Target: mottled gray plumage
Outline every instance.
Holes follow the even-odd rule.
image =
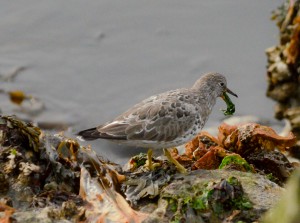
[[[206,122],[216,102],[217,97],[222,97],[225,91],[237,96],[227,88],[226,78],[222,75],[217,73],[209,73],[204,75],[190,88],[185,88],[173,90],[150,97],[137,104],[119,116],[111,122],[105,124],[92,129],[84,130],[78,133],[83,139],[90,140],[101,138],[120,142],[124,144],[149,148],[168,148],[186,143],[198,134]]]

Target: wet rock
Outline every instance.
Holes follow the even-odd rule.
[[[295,168],[283,154],[277,151],[271,151],[269,152],[265,151],[261,151],[259,152],[255,152],[246,156],[246,158],[249,163],[253,165],[257,171],[269,176],[272,180],[282,186],[284,181],[285,183],[287,179],[288,179]]]
[[[49,213],[53,213],[53,207],[44,207],[46,208],[31,210],[27,210],[15,212],[11,218],[13,221],[25,223],[51,223],[55,222],[62,223],[70,223],[75,221],[64,219],[53,219],[49,217]]]
[[[0,194],[6,194],[8,192],[9,188],[9,182],[7,178],[7,175],[4,173],[0,171]]]
[[[289,153],[292,157],[294,157],[300,160],[300,142],[298,141],[296,145],[290,148]]]
[[[111,187],[107,187],[103,181],[103,179],[100,179],[100,183],[97,178],[92,177],[85,167],[81,169],[80,190],[80,196],[87,202],[85,214],[87,222],[113,222],[118,223],[137,222],[141,222],[147,218],[148,214],[133,210],[130,206],[120,194]]]
[[[273,99],[282,103],[285,103],[291,98],[289,97],[293,97],[297,96],[298,83],[283,83],[278,86],[275,86],[277,85],[268,88],[267,96]]]
[[[153,199],[159,195],[163,187],[167,185],[171,180],[176,172],[175,167],[171,166],[166,166],[166,165],[152,171],[144,172],[128,173],[126,179],[122,185],[122,190],[125,195],[127,200],[133,205],[136,206],[138,201],[144,198],[148,198]]]
[[[300,68],[300,25],[300,0],[296,1],[287,1],[275,11],[273,13],[272,19],[275,20],[280,32],[279,35],[279,42],[277,46],[271,47],[266,50],[266,54],[268,59],[267,72],[267,79],[268,83],[267,96],[278,102],[275,108],[275,117],[280,120],[285,118],[291,123],[292,131],[300,142],[300,127],[299,129],[300,121]]]
[[[295,133],[295,134],[299,139],[300,137],[300,107],[296,107],[298,108],[291,108],[287,109],[285,113],[285,117],[290,121],[291,127],[292,129],[297,130]]]
[[[43,133],[36,127],[12,117],[4,117],[0,118],[0,142],[1,146],[0,155],[0,220],[26,222],[156,222],[182,221],[189,222],[217,222],[256,221],[263,212],[270,208],[281,192],[282,188],[268,180],[268,172],[261,171],[258,167],[265,164],[273,166],[269,172],[277,171],[289,175],[288,166],[281,152],[275,157],[280,157],[277,163],[262,159],[256,159],[260,154],[248,160],[245,151],[265,151],[269,157],[276,146],[284,152],[293,140],[292,136],[284,138],[272,137],[260,130],[265,128],[252,124],[253,129],[242,135],[237,126],[222,126],[222,138],[216,138],[204,132],[198,136],[186,145],[186,153],[181,156],[175,147],[171,152],[172,156],[184,164],[190,171],[186,175],[178,174],[174,165],[161,158],[153,158],[155,170],[151,171],[144,167],[146,156],[141,154],[132,158],[129,167],[125,173],[118,165],[113,163],[96,154],[91,148],[81,146],[76,140],[67,138],[61,134],[53,135]],[[248,149],[242,139],[251,142]],[[264,175],[253,174],[254,170]],[[212,169],[214,170],[202,170],[198,168]],[[4,207],[1,212],[1,203]]]
[[[1,206],[0,209],[0,220],[7,219],[8,223],[12,218],[20,222],[75,222],[87,220],[89,222],[100,222],[104,219],[110,222],[130,222],[137,218],[139,223],[144,215],[138,213],[131,209],[125,200],[117,191],[119,185],[119,181],[124,178],[117,172],[121,172],[120,166],[106,160],[99,156],[89,148],[81,147],[76,140],[67,138],[60,134],[55,136],[42,133],[39,128],[10,116],[0,116],[0,141],[1,145],[0,154],[0,183],[1,187],[0,196],[0,201],[5,202],[13,207],[14,212],[7,215],[8,208],[4,207],[5,214],[1,216]],[[100,205],[98,201],[102,201]]]
[[[235,155],[229,155],[224,157],[219,167],[219,169],[223,169],[238,170],[244,172],[256,172],[253,166],[249,164],[246,160],[237,154],[233,154]]]
[[[226,149],[230,150],[234,150],[237,154],[246,154],[250,152],[254,152],[255,150],[259,150],[263,149],[264,150],[271,151],[275,150],[275,148],[279,149],[283,151],[287,148],[295,145],[296,141],[295,136],[291,133],[285,137],[279,136],[272,128],[254,123],[250,123],[242,125],[234,126],[229,126],[224,123],[219,128],[219,132],[218,139],[222,142]]]
[[[218,150],[212,149],[211,150],[207,152],[200,158],[195,162],[194,163],[192,167],[192,170],[201,169],[217,169],[221,162],[221,158],[219,157],[218,156]]]
[[[237,125],[229,125],[223,122],[219,127],[218,139],[205,132],[202,132],[190,142],[186,144],[186,153],[180,156],[176,154],[175,158],[181,163],[182,157],[187,157],[191,163],[191,170],[200,169],[232,169],[247,172],[258,172],[267,176],[272,180],[282,186],[294,169],[294,165],[289,161],[283,153],[296,144],[296,138],[291,132],[285,137],[279,136],[272,128],[254,123],[249,123]]]
[[[1,143],[6,147],[10,146],[12,147],[16,146],[20,146],[20,142],[24,144],[21,145],[28,148],[32,148],[36,153],[38,151],[39,145],[39,136],[41,132],[40,132],[39,128],[36,127],[29,123],[28,124],[20,120],[19,120],[12,116],[1,116],[0,119]]]
[[[283,189],[274,183],[260,175],[251,173],[243,173],[236,171],[214,170],[196,170],[185,176],[177,174],[171,184],[164,188],[161,194],[156,207],[150,211],[152,212],[144,222],[169,222],[168,218],[179,222],[193,222],[193,219],[197,219],[197,222],[223,222],[230,218],[232,222],[244,221],[247,222],[257,221],[262,214],[271,207],[274,203],[278,201]]]

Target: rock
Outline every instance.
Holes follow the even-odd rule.
[[[291,124],[292,129],[291,130],[297,138],[298,141],[300,141],[300,95],[300,23],[300,0],[296,1],[288,1],[273,12],[272,20],[275,20],[280,32],[279,37],[280,40],[277,46],[271,47],[266,50],[266,54],[268,58],[267,73],[267,79],[268,83],[267,96],[278,102],[275,108],[275,117],[280,120],[284,118],[288,120]]]
[[[243,221],[248,222],[257,221],[263,213],[274,205],[279,199],[284,189],[259,174],[248,173],[244,173],[237,171],[215,170],[196,170],[185,176],[180,174],[176,175],[171,183],[163,189],[160,195],[157,206],[151,208],[148,218],[143,222],[169,222],[171,219],[180,222],[223,222],[230,217],[232,222]],[[208,192],[208,188],[218,188],[227,194],[224,202],[225,206],[219,207],[213,210],[209,210],[205,209],[205,201],[212,205],[212,201],[204,199],[203,205],[197,198],[203,198],[203,193]],[[231,203],[230,196],[240,197],[243,202],[236,206],[226,207],[226,201]],[[239,183],[241,187],[239,187],[240,192],[235,191],[230,183],[230,179],[236,179]],[[220,187],[220,183],[226,186]],[[225,184],[224,179],[227,179]],[[226,187],[229,187],[226,192]],[[191,219],[198,219],[193,221]],[[234,194],[240,193],[240,195]]]
[[[12,117],[0,116],[0,168],[0,181],[1,185],[0,196],[0,222],[9,222],[15,220],[22,222],[125,222],[168,222],[172,221],[199,222],[218,222],[257,221],[263,213],[271,207],[278,198],[283,189],[268,179],[269,175],[260,175],[253,173],[266,163],[262,158],[255,160],[243,157],[245,151],[265,152],[269,156],[276,146],[283,150],[293,142],[293,137],[277,137],[272,130],[258,124],[245,124],[241,127],[224,125],[222,129],[222,137],[216,138],[204,132],[200,134],[192,141],[186,145],[186,154],[180,155],[175,147],[172,151],[172,156],[185,165],[190,172],[185,175],[178,173],[174,165],[161,158],[153,158],[155,170],[151,171],[144,167],[146,156],[142,154],[134,157],[130,160],[131,167],[125,172],[116,164],[104,159],[89,148],[83,147],[74,139],[67,138],[60,134],[54,136],[46,134],[36,127]],[[267,164],[271,166],[271,171],[281,172],[287,176],[289,175],[288,162],[282,153],[278,151],[278,156],[282,162]],[[226,141],[230,141],[230,148],[225,147]],[[198,168],[214,169],[210,170],[191,170]],[[252,131],[244,131],[248,125]],[[249,149],[244,141],[250,142]],[[265,140],[273,142],[266,144]]]

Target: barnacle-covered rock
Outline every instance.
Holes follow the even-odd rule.
[[[291,108],[287,109],[285,113],[285,117],[289,119],[292,129],[297,130],[299,130],[299,131],[293,131],[296,133],[294,133],[298,138],[298,139],[300,138],[300,107],[295,107],[297,108]]]
[[[300,0],[296,0],[294,1],[287,1],[275,11],[273,13],[272,19],[275,20],[279,30],[279,42],[277,46],[271,47],[266,50],[266,54],[268,59],[267,72],[267,79],[268,83],[267,96],[278,102],[275,108],[275,117],[280,120],[286,118],[291,124],[291,130],[296,136],[298,141],[300,141],[300,112],[296,112],[300,110],[300,33]]]
[[[275,86],[269,87],[267,94],[267,96],[271,98],[284,104],[292,97],[293,97],[297,96],[298,84],[299,83],[291,82],[289,83],[283,83],[279,85]]]

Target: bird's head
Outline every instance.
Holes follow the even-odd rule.
[[[204,75],[199,79],[198,79],[192,88],[201,90],[199,89],[205,90],[205,91],[215,95],[217,97],[222,97],[224,101],[225,99],[225,94],[226,92],[236,97],[238,97],[237,95],[228,88],[227,87],[227,83],[226,79],[222,74],[216,73],[208,73]]]

